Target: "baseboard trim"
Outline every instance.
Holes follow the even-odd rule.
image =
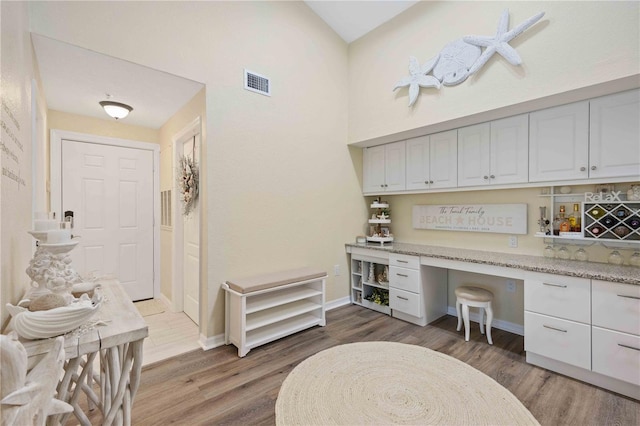
[[[325,303],[325,311],[335,309],[343,306],[348,305],[352,302],[349,296],[347,296],[342,298],[330,301]]]
[[[173,305],[170,299],[165,296],[165,295],[161,293],[159,298],[166,306],[169,309],[173,312],[174,312],[173,307]]]
[[[206,351],[213,349],[220,346],[224,346],[225,342],[224,334],[220,334],[212,337],[207,337],[201,334],[198,342],[202,349]]]
[[[524,337],[524,326],[510,322],[494,318],[492,322],[492,329],[498,329],[513,333]],[[480,319],[480,316],[478,312],[470,312],[469,320],[474,322],[479,323]],[[452,316],[457,317],[457,313],[455,307],[449,305],[447,309],[447,314]]]

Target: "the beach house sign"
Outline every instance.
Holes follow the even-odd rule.
[[[520,234],[527,234],[527,204],[476,204],[472,205],[413,205],[413,228],[418,229],[497,233]]]

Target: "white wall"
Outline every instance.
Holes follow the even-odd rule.
[[[349,143],[360,142],[423,127],[436,131],[445,130],[439,124],[495,110],[504,115],[519,113],[511,106],[635,75],[634,85],[639,86],[640,62],[640,3],[636,1],[517,1],[505,2],[483,1],[422,1],[349,46]],[[513,28],[540,11],[546,12],[542,19],[510,43],[523,60],[522,66],[513,66],[498,54],[494,55],[478,73],[457,86],[421,90],[421,94],[412,108],[408,107],[408,88],[391,91],[397,81],[408,75],[409,56],[415,56],[424,64],[447,44],[466,35],[494,35],[503,9],[509,9],[509,29]]]
[[[34,76],[32,58],[32,51],[28,29],[28,18],[26,4],[21,2],[0,2],[1,52],[1,104],[0,116],[2,124],[0,131],[2,146],[0,157],[2,176],[0,180],[0,309],[1,314],[0,328],[6,324],[9,315],[5,307],[5,303],[16,303],[26,290],[30,280],[25,272],[31,257],[33,239],[27,232],[32,226],[32,164],[31,81]]]
[[[344,244],[360,232],[367,213],[350,151],[346,146],[347,124],[347,45],[316,15],[302,2],[31,2],[32,30],[52,38],[202,82],[206,85],[207,152],[202,167],[206,168],[208,281],[201,304],[206,308],[202,332],[207,338],[223,332],[223,299],[220,285],[225,279],[307,265],[333,272],[333,264],[339,264],[343,272],[339,277],[330,276],[327,291],[328,301],[348,296],[347,265]],[[272,78],[272,96],[268,97],[245,91],[242,86],[242,71],[244,67]],[[112,32],[113,21],[118,23],[118,32]]]

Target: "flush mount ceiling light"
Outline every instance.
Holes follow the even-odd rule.
[[[128,105],[122,103],[111,101],[102,101],[98,103],[103,107],[103,108],[108,115],[117,120],[125,117],[134,109]]]

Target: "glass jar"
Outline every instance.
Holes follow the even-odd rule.
[[[547,245],[544,250],[543,253],[544,257],[549,258],[554,258],[555,256],[555,251],[552,245]]]
[[[635,251],[629,260],[629,263],[631,266],[640,267],[640,251]]]

